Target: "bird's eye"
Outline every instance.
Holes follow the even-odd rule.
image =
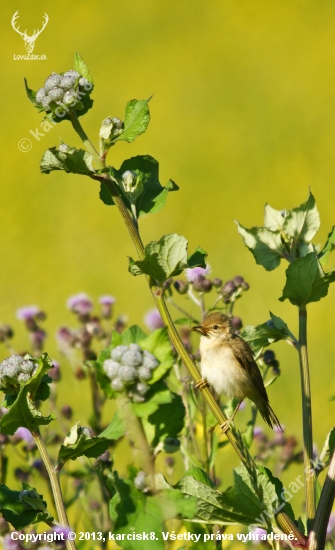
[[[215,330],[219,329],[219,326],[217,325],[213,325],[212,329],[213,328]]]

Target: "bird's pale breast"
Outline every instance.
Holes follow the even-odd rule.
[[[236,398],[242,401],[250,391],[250,381],[244,370],[236,360],[233,352],[229,345],[220,343],[213,345],[213,342],[209,342],[208,338],[202,336],[200,342],[201,364],[201,371],[203,379],[207,380],[218,394],[222,393],[231,398]]]

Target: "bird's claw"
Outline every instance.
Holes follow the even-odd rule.
[[[200,389],[201,392],[205,387],[208,387],[208,385],[207,381],[206,381],[202,379],[203,380],[201,380],[195,384],[194,388],[196,389]]]

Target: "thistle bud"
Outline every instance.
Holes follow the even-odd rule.
[[[62,78],[59,74],[55,73],[51,73],[53,74],[47,78],[44,85],[46,92],[48,92],[54,87],[60,86]]]
[[[66,105],[70,107],[74,107],[78,101],[78,97],[75,91],[71,89],[65,92],[63,97],[62,102]]]
[[[114,391],[118,392],[122,392],[124,389],[124,385],[123,381],[119,378],[115,378],[111,383],[111,386]]]
[[[86,78],[82,77],[79,80],[79,85],[85,89],[85,91],[90,91],[92,89],[92,85]]]
[[[222,296],[227,299],[231,298],[234,293],[237,289],[236,290],[236,286],[233,280],[231,280],[224,283],[226,284],[222,286],[221,291]]]
[[[41,103],[42,103],[43,108],[47,111],[51,110],[50,108],[50,104],[52,100],[52,98],[47,95],[43,98]]]
[[[169,278],[165,280],[163,284],[163,288],[164,290],[168,290],[171,286],[173,282],[173,278],[171,277],[169,277]]]
[[[182,295],[187,293],[188,289],[188,283],[182,280],[176,280],[173,284],[174,287],[178,293]]]
[[[271,350],[266,350],[263,355],[263,359],[264,363],[268,365],[272,365],[274,360],[275,360],[275,353]]]
[[[202,275],[197,275],[199,276],[196,276],[193,283],[193,287],[195,291],[200,292],[206,293],[211,291],[212,289],[212,283]]]
[[[148,488],[146,478],[147,477],[145,472],[140,470],[134,480],[134,486],[140,491],[144,491]]]
[[[9,339],[13,338],[14,334],[13,330],[12,329],[9,325],[2,325],[0,328],[0,342],[4,342]]]
[[[280,374],[279,362],[276,360],[275,359],[272,363],[272,374],[275,376],[279,376]]]
[[[127,350],[123,355],[121,360],[122,364],[128,366],[132,367],[136,367],[139,366],[142,362],[142,355],[139,351],[133,350]]]
[[[112,316],[113,309],[113,305],[116,301],[114,297],[107,295],[99,297],[99,302],[101,305],[101,316],[105,319],[110,319]]]
[[[122,175],[122,179],[124,190],[127,192],[132,192],[133,190],[136,186],[137,178],[137,174],[130,170],[126,170]]]
[[[62,100],[64,94],[64,90],[62,88],[58,87],[54,87],[49,91],[48,96],[52,101],[59,102]]]
[[[216,288],[218,288],[222,286],[222,281],[223,283],[222,279],[218,278],[214,278],[212,281],[213,286]]]
[[[137,383],[136,388],[137,392],[142,396],[144,396],[147,392],[149,390],[149,386],[146,384],[142,382],[138,382],[140,383]]]
[[[118,374],[121,380],[125,384],[129,384],[134,382],[137,378],[137,370],[132,366],[125,365],[120,367],[119,372]]]
[[[235,332],[236,331],[240,331],[243,325],[241,318],[237,317],[232,317],[230,320],[232,326]]]
[[[36,95],[35,100],[37,104],[41,104],[42,102],[42,101],[47,94],[47,90],[46,92],[45,88],[40,88],[36,93]]]
[[[64,405],[61,409],[61,413],[64,418],[69,420],[72,418],[73,414],[73,409],[68,405]]]
[[[152,378],[152,373],[148,367],[141,366],[138,370],[138,374],[139,378],[141,381],[145,381],[150,380],[151,376]]]
[[[69,90],[74,87],[80,74],[74,70],[70,70],[65,73],[61,79],[60,84],[61,87]]]

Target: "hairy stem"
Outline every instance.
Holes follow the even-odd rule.
[[[316,480],[314,470],[312,469],[313,451],[312,420],[310,379],[307,346],[307,311],[305,306],[299,308],[299,348],[300,370],[301,382],[302,404],[303,434],[303,451],[304,461],[305,483],[305,496],[307,524],[307,534],[311,531],[315,515],[316,500],[315,491]]]
[[[322,550],[325,546],[327,528],[335,497],[335,452],[334,450],[327,476],[322,490],[318,507],[316,513],[315,520],[312,531],[310,532],[308,550]]]
[[[65,527],[69,527],[69,524],[64,504],[60,485],[59,480],[59,471],[56,470],[51,460],[39,431],[35,432],[32,432],[35,441],[48,474],[52,489],[54,500],[59,522],[61,526]],[[67,539],[66,542],[66,546],[67,550],[75,550],[76,548],[74,541]]]

